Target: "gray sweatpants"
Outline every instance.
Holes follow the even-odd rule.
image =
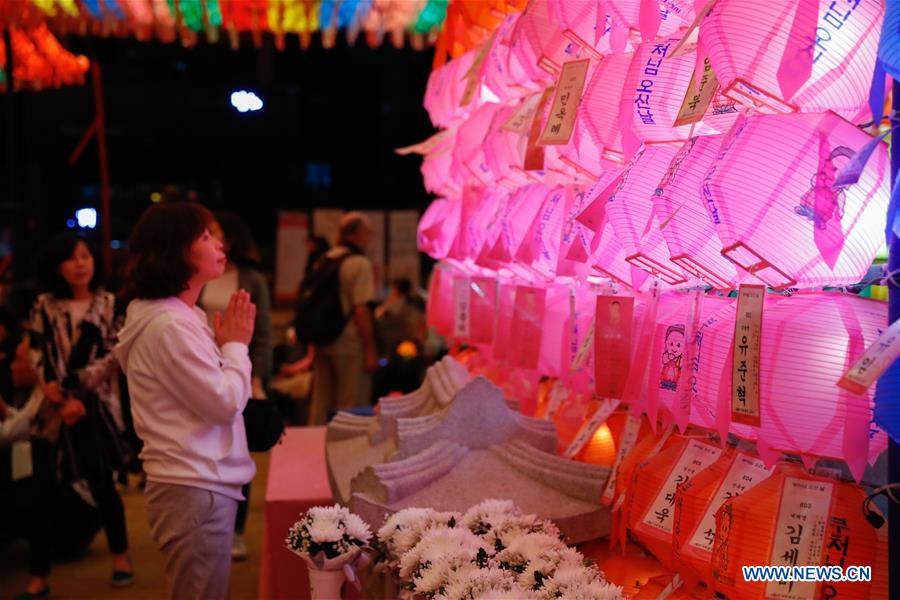
[[[166,580],[170,599],[175,600],[217,600],[227,598],[231,565],[231,550],[237,504],[237,500],[208,490],[178,485],[148,482],[146,490],[148,501],[148,513],[152,537],[164,556]]]

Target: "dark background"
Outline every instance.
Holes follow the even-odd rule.
[[[316,38],[310,48],[302,51],[296,38],[288,38],[285,52],[276,50],[270,37],[257,49],[246,37],[237,52],[224,39],[213,45],[201,40],[195,48],[117,38],[61,37],[68,50],[86,55],[101,66],[106,114],[114,240],[125,241],[136,218],[150,203],[150,193],[159,192],[167,199],[194,198],[215,209],[234,209],[249,221],[264,256],[264,267],[271,268],[278,209],[309,210],[319,207],[379,209],[406,208],[424,209],[429,201],[419,171],[421,156],[397,156],[392,149],[423,140],[434,131],[421,104],[433,54],[385,45],[373,50],[360,41],[351,48],[341,39],[335,49],[325,50]],[[44,238],[62,229],[78,207],[100,207],[97,143],[93,141],[72,168],[67,160],[95,116],[90,72],[84,86],[13,94],[0,94],[2,130],[0,208],[0,256],[7,254],[16,239],[19,274]],[[230,92],[242,89],[255,91],[265,103],[261,112],[241,114],[230,105]],[[10,198],[10,153],[14,154],[15,198]]]

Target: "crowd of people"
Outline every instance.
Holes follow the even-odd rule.
[[[270,407],[292,424],[323,425],[337,410],[370,411],[376,397],[394,391],[409,391],[419,384],[431,346],[421,297],[408,280],[393,281],[384,301],[378,303],[373,266],[366,254],[373,229],[362,213],[345,213],[333,248],[322,237],[309,240],[309,260],[288,338],[297,342],[274,348],[269,282],[259,269],[259,255],[247,226],[236,213],[213,213],[198,203],[173,203],[151,206],[138,221],[129,240],[127,269],[118,290],[105,288],[98,258],[89,242],[71,231],[50,238],[38,262],[39,288],[26,318],[11,295],[0,312],[0,510],[25,516],[0,528],[0,538],[23,537],[29,541],[29,583],[17,598],[27,600],[49,597],[52,560],[84,549],[102,527],[111,557],[111,585],[130,586],[139,570],[129,559],[126,513],[116,482],[127,481],[127,472],[143,478],[151,536],[163,555],[170,598],[224,598],[227,594],[231,561],[247,558],[243,534],[255,465],[249,454],[255,443],[248,408]]]

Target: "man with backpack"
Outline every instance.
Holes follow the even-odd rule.
[[[338,244],[318,260],[302,284],[295,323],[298,341],[316,347],[313,362],[313,390],[309,418],[309,425],[322,425],[326,423],[330,412],[369,405],[371,392],[371,374],[376,370],[378,359],[372,318],[367,304],[375,298],[373,265],[364,253],[372,238],[372,228],[367,218],[359,212],[349,212],[340,219]]]

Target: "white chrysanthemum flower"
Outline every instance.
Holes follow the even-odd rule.
[[[372,538],[372,534],[369,526],[357,515],[349,512],[344,523],[345,524],[346,534],[352,538],[359,541],[363,544],[368,544]]]
[[[430,508],[408,508],[399,511],[388,517],[383,526],[378,530],[377,537],[383,543],[387,543],[397,531],[418,528],[424,529],[428,519],[435,511]]]
[[[571,598],[575,600],[620,600],[626,598],[622,588],[611,584],[604,580],[601,572],[593,567],[566,565],[561,565],[550,579],[546,581],[541,591],[541,597],[545,600],[554,600],[558,598]]]
[[[497,561],[510,569],[520,572],[530,562],[543,558],[555,560],[566,547],[562,542],[553,536],[541,533],[531,533],[517,537],[512,541],[508,547],[496,556]]]
[[[470,508],[462,517],[462,525],[479,535],[489,531],[507,521],[510,517],[517,516],[521,514],[512,501],[508,500],[488,499]]]
[[[318,543],[335,542],[342,540],[344,532],[338,523],[327,520],[325,521],[314,521],[308,525],[307,529],[310,537],[313,541]]]
[[[502,593],[500,597],[505,599],[519,598],[520,591],[517,587],[512,573],[495,567],[491,567],[480,569],[471,565],[466,565],[450,574],[442,591],[434,596],[434,600],[470,600],[494,593]]]
[[[443,584],[441,577],[446,578],[452,572],[476,562],[480,550],[486,555],[488,549],[480,538],[465,529],[441,527],[428,530],[417,545],[400,558],[400,574],[401,581],[412,581],[418,591],[437,591]]]

